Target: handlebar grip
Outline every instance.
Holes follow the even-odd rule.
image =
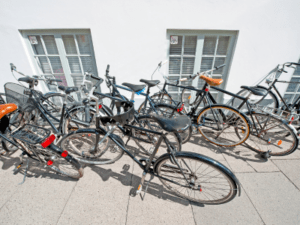
[[[16,66],[12,63],[10,63],[11,71],[16,70]]]
[[[97,80],[101,80],[102,79],[93,75],[91,75],[92,78]]]
[[[189,79],[185,78],[181,78],[183,79],[179,79],[179,81],[187,81]]]
[[[110,65],[108,63],[106,71],[106,75],[110,74],[109,73]]]
[[[227,65],[225,64],[223,64],[214,68],[217,70]]]

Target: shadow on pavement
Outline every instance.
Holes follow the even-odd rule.
[[[232,147],[225,147],[217,146],[213,144],[208,141],[203,137],[199,135],[197,136],[193,135],[189,142],[194,144],[199,145],[200,148],[203,147],[208,149],[213,152],[217,154],[222,154],[222,153],[232,157],[246,161],[249,161],[263,163],[267,161],[267,159],[263,159],[259,154],[253,151],[245,144],[244,143],[238,146]],[[182,148],[184,152],[184,144]],[[201,153],[200,151],[197,153]]]
[[[104,182],[112,178],[118,180],[122,184],[126,186],[130,186],[131,188],[129,195],[133,197],[137,197],[136,195],[136,191],[141,180],[142,173],[142,169],[140,169],[140,177],[132,173],[128,172],[131,165],[125,164],[122,169],[121,173],[117,173],[108,168],[108,169],[98,166],[90,166],[91,169],[99,175]],[[204,207],[204,205],[199,203],[193,203],[187,200],[181,198],[177,196],[172,192],[166,189],[162,184],[158,184],[154,182],[150,181],[145,197],[145,201],[147,201],[147,195],[151,195],[163,200],[172,201],[183,205],[187,205],[192,204],[197,206]],[[130,152],[134,153],[137,158],[146,157],[148,158],[149,156],[143,154],[136,148],[131,146],[127,146],[127,148]],[[150,177],[150,174],[148,174],[144,183],[143,190],[144,190]],[[144,196],[144,191],[142,191],[141,195]],[[136,163],[134,166],[139,167]]]

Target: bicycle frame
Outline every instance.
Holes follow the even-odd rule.
[[[160,135],[160,137],[153,151],[148,160],[143,160],[143,158],[139,160],[132,154],[110,134],[108,136],[112,141],[126,153],[127,153],[129,157],[137,163],[144,172],[145,173],[149,173],[157,177],[181,186],[184,187],[189,187],[187,184],[186,186],[176,182],[160,176],[153,171],[150,167],[156,154],[159,151],[157,151],[160,146],[163,139],[167,146],[167,151],[170,156],[177,165],[179,170],[181,171],[187,182],[188,184],[188,181],[183,172],[180,166],[175,158],[171,147],[164,133],[146,129],[126,124],[126,125],[123,126],[132,129],[141,130],[147,132]],[[105,129],[100,126],[100,117],[96,116],[96,125],[97,123],[96,129],[97,133],[99,133],[96,137],[96,142],[95,149],[97,149],[97,146],[99,142],[101,143],[106,137],[107,139],[107,133],[108,133]],[[104,139],[100,140],[99,134],[104,134]],[[149,142],[139,138],[138,139],[147,143]],[[145,161],[146,163],[145,165],[141,162]],[[130,136],[134,138],[136,137]]]

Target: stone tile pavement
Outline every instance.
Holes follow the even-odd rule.
[[[241,196],[226,204],[220,205],[205,205],[193,204],[174,195],[162,186],[158,179],[154,178],[149,185],[148,192],[143,200],[138,196],[132,194],[138,185],[143,171],[125,154],[119,161],[113,164],[101,166],[85,166],[84,177],[77,181],[72,179],[66,178],[32,164],[29,169],[29,173],[24,184],[19,184],[23,179],[22,173],[14,174],[13,170],[18,161],[17,154],[0,156],[0,224],[130,224],[249,224],[300,224],[300,151],[298,150],[291,155],[284,157],[273,157],[266,162],[244,146],[227,149],[215,146],[206,142],[201,136],[197,135],[192,137],[190,142],[183,145],[183,150],[197,152],[213,158],[224,164],[234,172],[240,181],[242,186]],[[132,149],[136,147],[134,143],[130,142]]]

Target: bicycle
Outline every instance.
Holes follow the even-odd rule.
[[[102,164],[106,164],[111,163],[121,158],[124,152],[138,164],[143,171],[141,181],[135,193],[140,194],[143,189],[145,178],[148,173],[159,178],[163,185],[172,191],[177,195],[191,201],[208,204],[220,204],[228,202],[232,200],[240,190],[240,186],[238,180],[230,170],[220,163],[206,156],[189,152],[176,152],[166,137],[166,133],[177,131],[185,127],[189,121],[188,117],[182,116],[175,118],[167,118],[155,115],[149,115],[149,118],[153,119],[163,128],[164,132],[159,132],[131,125],[128,124],[134,120],[134,110],[132,102],[124,101],[118,101],[114,99],[116,105],[122,107],[123,110],[118,115],[101,117],[97,110],[96,124],[97,123],[96,129],[81,129],[68,134],[61,142],[61,147],[73,152],[79,157],[84,157],[96,155]],[[126,149],[122,139],[112,134],[113,130],[121,124],[127,130],[137,129],[147,133],[156,134],[160,136],[149,158],[143,158],[139,159]],[[108,140],[112,141],[118,148],[119,152],[113,151],[100,146]],[[167,148],[167,152],[156,159],[155,156],[163,140]],[[113,127],[109,132],[100,126],[100,122]],[[80,146],[80,152],[75,151],[73,146]],[[147,191],[147,185],[144,190]]]
[[[248,96],[244,97],[219,88],[214,85],[209,85],[209,82],[213,82],[217,83],[222,81],[220,80],[215,80],[202,75],[200,78],[206,81],[202,90],[193,89],[188,87],[186,88],[188,89],[196,91],[196,97],[191,104],[197,104],[198,106],[204,97],[203,93],[210,88],[231,96],[235,99],[238,99],[242,102],[234,108],[227,106],[240,112],[241,115],[245,115],[246,123],[235,131],[242,131],[240,132],[236,132],[236,136],[242,140],[247,128],[242,128],[247,125],[249,129],[248,137],[243,141],[246,145],[256,152],[261,154],[262,158],[268,158],[271,156],[284,156],[293,153],[297,148],[299,144],[299,141],[297,137],[297,133],[294,127],[290,125],[288,121],[295,119],[295,114],[286,113],[282,112],[278,114],[279,110],[277,108],[275,112],[270,112],[256,105],[251,104],[249,100],[252,95],[261,96],[265,96],[268,91],[255,87],[241,86],[241,88],[249,92]],[[205,125],[204,130],[200,130],[201,134],[208,140],[214,144],[214,140],[210,137],[211,133],[206,134],[204,131],[209,131]],[[207,104],[211,103],[216,104],[217,102],[211,94],[208,91],[206,99]],[[204,122],[203,117],[205,120],[205,114],[203,115],[202,120],[199,114],[198,121]],[[241,112],[242,107],[247,109],[246,113]],[[239,123],[242,117],[240,117],[234,122]],[[206,111],[202,109],[200,113]]]
[[[0,132],[0,138],[13,145],[18,149],[22,150],[21,163],[16,167],[15,171],[19,170],[23,163],[23,158],[25,155],[32,159],[57,172],[63,175],[78,179],[83,176],[83,169],[77,160],[72,157],[68,152],[61,149],[55,145],[53,143],[56,137],[48,130],[44,128],[28,124],[20,124],[20,126],[13,130],[10,134],[10,138]],[[7,129],[9,124],[7,115],[14,112],[18,107],[14,104],[5,104],[0,106],[0,122],[2,127],[5,123]],[[24,175],[24,180],[26,175],[28,166],[28,160],[27,165]]]
[[[221,65],[214,68],[194,75],[190,75],[185,78],[171,81],[167,77],[162,74],[165,81],[163,86],[160,90],[160,92],[154,94],[156,100],[159,101],[170,99],[174,105],[179,103],[168,93],[166,87],[169,86],[182,89],[181,98],[179,101],[183,106],[182,112],[191,118],[194,129],[199,131],[203,135],[205,139],[216,145],[230,147],[241,144],[246,141],[250,133],[250,126],[249,121],[245,114],[240,112],[234,108],[223,104],[218,104],[209,100],[211,95],[210,92],[210,87],[219,86],[222,82],[222,80],[208,78],[203,75],[223,67],[226,65]],[[201,76],[208,85],[201,89],[198,89],[192,86],[185,86],[179,82],[187,82],[196,78],[197,76]],[[156,70],[160,69],[163,64],[161,61]],[[235,134],[239,133],[239,135]]]
[[[256,95],[254,99],[249,99],[252,104],[259,104],[265,106],[265,110],[272,111],[277,114],[284,114],[286,119],[291,114],[300,114],[300,95],[295,97],[293,101],[289,103],[284,99],[275,85],[278,83],[289,83],[300,84],[300,82],[292,81],[288,81],[278,80],[283,72],[286,73],[285,67],[294,68],[293,66],[300,66],[300,63],[288,62],[281,65],[279,65],[259,81],[258,80],[257,84],[253,86],[261,90],[266,91],[265,95],[260,97]],[[245,89],[238,92],[237,95],[244,96],[249,95],[249,91],[245,90]],[[235,105],[239,104],[238,99],[232,98],[227,104]],[[260,85],[264,80],[268,86],[267,87]],[[296,85],[296,90],[300,85]],[[300,126],[296,129],[299,130]],[[281,102],[283,104],[278,104]],[[275,93],[272,91],[275,90]],[[292,116],[289,117],[292,118]],[[295,123],[295,118],[294,121]]]
[[[182,115],[181,109],[180,105],[176,106],[160,103],[155,103],[150,97],[150,88],[158,84],[160,81],[154,81],[142,79],[139,81],[146,83],[146,85],[136,85],[128,83],[123,83],[122,86],[116,84],[115,76],[109,76],[109,64],[106,70],[105,78],[106,76],[106,81],[107,87],[112,90],[108,95],[113,97],[117,97],[127,101],[129,100],[125,97],[119,93],[118,88],[128,91],[132,93],[130,101],[134,102],[134,98],[135,94],[141,95],[145,96],[145,102],[141,104],[141,105],[137,111],[135,111],[136,115],[146,115],[152,113],[154,113],[159,115],[163,115],[170,118],[176,116]],[[191,128],[187,128],[179,133],[183,143],[187,142],[190,136],[191,132]],[[114,100],[107,103],[113,111],[115,107],[114,104]],[[97,92],[93,93],[100,99],[104,99]],[[148,87],[146,93],[143,93],[147,85]],[[148,105],[149,102],[149,107]]]

